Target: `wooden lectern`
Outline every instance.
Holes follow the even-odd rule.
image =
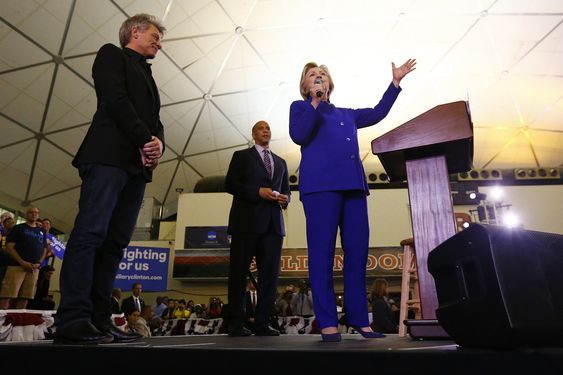
[[[391,181],[400,181],[407,180],[408,186],[413,232],[415,242],[422,314],[423,320],[435,320],[438,303],[434,281],[428,271],[427,262],[429,252],[456,233],[456,224],[449,183],[449,174],[468,171],[472,168],[473,150],[473,129],[467,102],[459,101],[437,106],[372,141],[372,152],[378,156]]]

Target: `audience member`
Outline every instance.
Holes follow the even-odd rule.
[[[42,263],[41,266],[43,267],[48,264],[49,264],[53,265],[54,263],[55,255],[52,249],[51,244],[50,235],[50,231],[52,228],[52,223],[50,219],[48,218],[43,218],[38,221],[41,225],[47,237],[47,253],[45,259]]]
[[[398,333],[398,327],[394,320],[394,316],[390,302],[388,298],[388,283],[385,279],[377,278],[372,285],[370,296],[372,309],[372,316],[373,318],[371,326],[374,331],[385,333]]]
[[[155,306],[154,304],[153,313],[153,317],[161,317],[163,312],[167,307],[168,297],[166,296],[157,296]]]
[[[34,299],[28,302],[27,309],[36,310],[55,310],[55,302],[53,298],[53,295],[49,294],[50,284],[50,280],[55,271],[54,267],[50,265],[46,265],[39,270],[39,273],[36,290]]]
[[[137,333],[141,334],[138,330],[137,322],[139,321],[141,313],[137,310],[132,310],[129,314],[125,314],[127,322],[126,327],[125,325],[124,331],[130,333]]]
[[[122,314],[122,311],[120,307],[120,303],[122,296],[122,290],[119,288],[115,288],[112,290],[111,297],[111,313],[114,314]]]
[[[284,294],[282,295],[278,301],[278,306],[279,316],[285,317],[288,316],[294,316],[294,314],[291,307],[291,303],[294,297],[294,292],[290,290],[285,290]]]
[[[164,319],[173,319],[175,318],[176,300],[172,298],[171,297],[168,301],[168,307],[162,312],[161,317]]]
[[[256,308],[258,301],[258,297],[256,289],[254,284],[252,280],[248,280],[247,285],[247,290],[245,294],[245,324],[244,322],[245,327],[252,331],[254,330],[255,316]]]
[[[0,286],[1,286],[4,276],[7,267],[9,262],[9,256],[6,249],[6,245],[7,237],[13,227],[15,223],[13,216],[10,212],[4,212],[0,217],[0,241],[1,245],[0,252]]]
[[[153,313],[153,309],[151,305],[147,305],[142,308],[139,318],[135,324],[135,331],[143,335],[143,337],[151,337],[152,335],[150,325],[152,319]]]
[[[306,317],[310,317],[314,315],[313,304],[313,299],[311,289],[308,282],[303,279],[299,281],[299,292],[293,295],[293,298],[291,302],[292,306],[292,311],[294,315]]]
[[[143,306],[145,306],[145,302],[141,296],[142,287],[141,283],[137,282],[132,285],[132,295],[124,299],[121,306],[121,309],[124,314],[127,315],[131,314],[132,311],[136,310],[140,312]]]
[[[191,315],[190,311],[186,308],[186,302],[183,298],[178,301],[178,305],[174,312],[174,317],[177,319],[188,319]]]
[[[207,311],[207,315],[208,319],[216,319],[221,317],[221,312],[223,303],[222,302],[220,298],[216,297],[210,297],[209,304]]]
[[[26,222],[13,227],[7,238],[6,249],[9,255],[8,264],[0,292],[0,309],[7,309],[10,305],[10,299],[16,299],[14,308],[23,309],[27,308],[28,300],[34,299],[40,264],[44,259],[47,251],[46,236],[41,227],[37,226],[37,220],[39,216],[39,208],[31,206],[27,209],[26,216]]]

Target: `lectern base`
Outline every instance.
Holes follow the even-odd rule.
[[[413,320],[405,320],[404,322],[407,327],[411,337],[414,339],[437,340],[450,339],[448,333],[443,329],[438,320],[434,319],[417,319]]]

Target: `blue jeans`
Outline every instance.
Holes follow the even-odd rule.
[[[111,313],[110,297],[118,267],[123,255],[123,250],[129,244],[135,225],[144,194],[146,182],[141,175],[131,175],[118,167],[96,164],[79,165],[79,171],[82,182],[79,204],[79,211],[65,251],[60,277],[61,300],[56,316],[56,322],[59,327],[78,320],[88,320],[96,324],[103,324],[110,321]]]

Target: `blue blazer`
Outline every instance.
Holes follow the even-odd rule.
[[[274,174],[272,180],[268,175],[262,159],[255,147],[234,152],[227,174],[225,183],[226,191],[233,195],[233,199],[229,217],[228,234],[242,233],[263,234],[270,228],[270,223],[277,234],[285,237],[285,230],[282,209],[278,203],[264,200],[259,195],[259,188],[268,187],[275,191],[290,196],[287,166],[285,160],[271,152],[274,163]]]
[[[301,146],[301,160],[299,174],[299,190],[301,195],[314,192],[327,191],[354,190],[364,190],[367,196],[369,192],[362,163],[359,152],[357,129],[376,124],[386,117],[401,90],[391,83],[380,101],[374,108],[358,109],[339,108],[327,102],[321,102],[316,110],[311,104],[311,99],[295,101],[290,105],[290,136],[295,143]]]

